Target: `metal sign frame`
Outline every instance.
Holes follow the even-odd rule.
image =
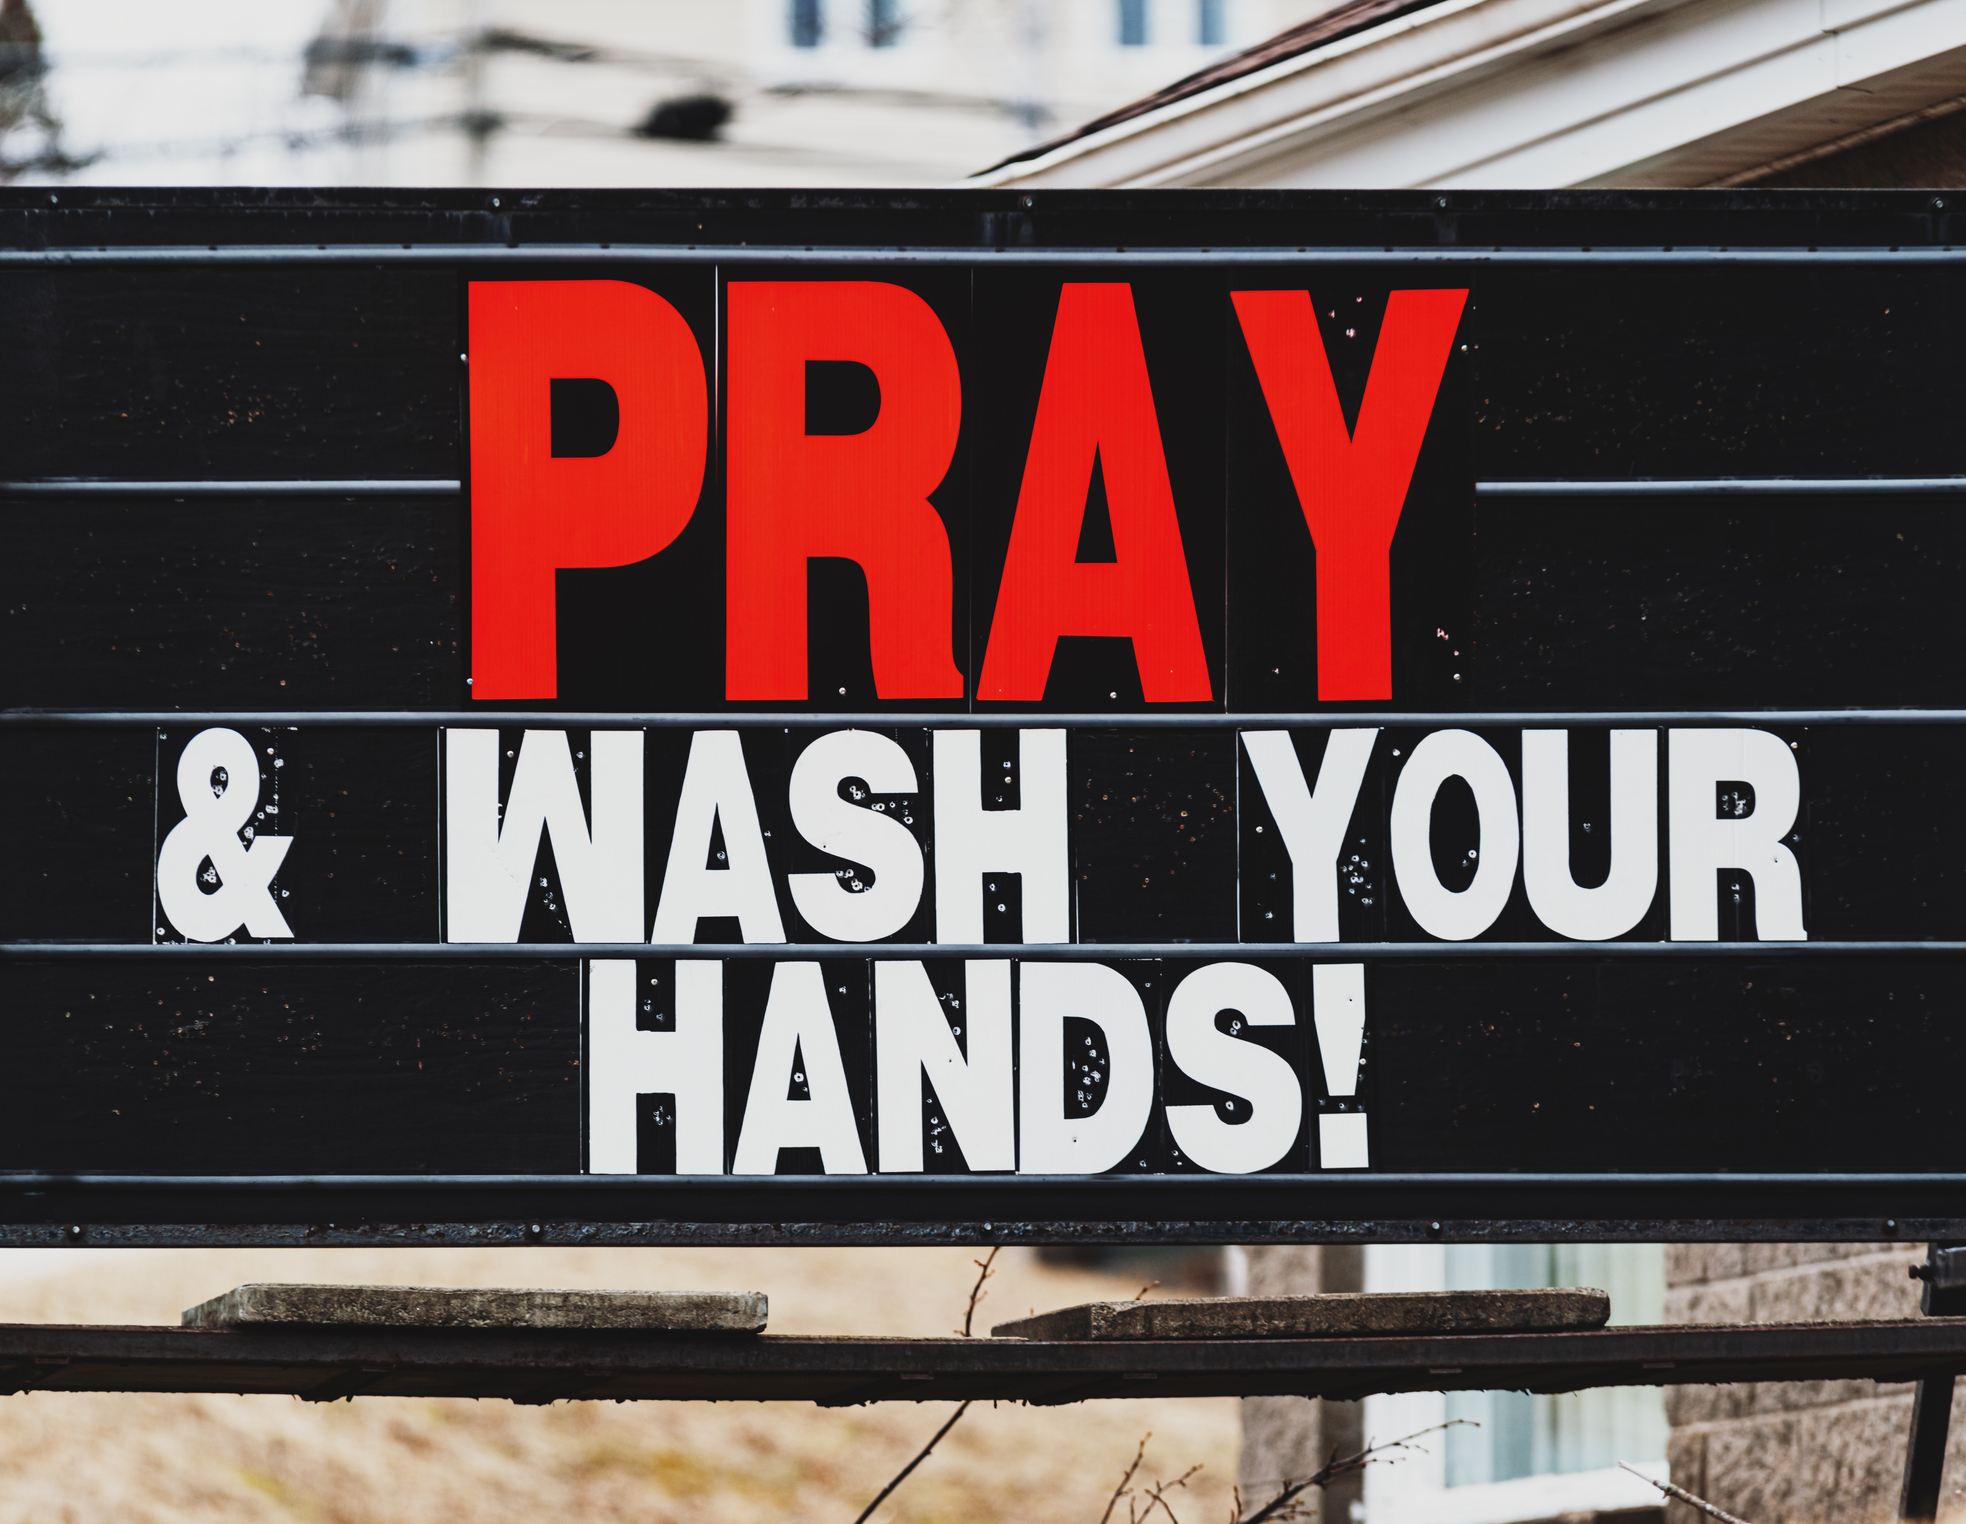
[[[1134,271],[1288,267],[1430,280],[1522,269],[1696,275],[1744,270],[1909,273],[1966,264],[1943,202],[1923,193],[1161,194],[786,194],[64,192],[62,199],[19,190],[0,195],[0,307],[14,275],[309,271],[623,272],[660,267],[1090,270],[1117,281]],[[1938,1156],[1901,1169],[1406,1170],[1206,1176],[651,1177],[556,1173],[155,1173],[20,1167],[0,1174],[0,1243],[1268,1242],[1831,1239],[1966,1239],[1966,1169]],[[1966,937],[1790,942],[1222,942],[753,944],[336,942],[194,946],[92,939],[0,941],[0,971],[37,967],[552,964],[601,958],[1219,960],[1280,955],[1371,964],[1561,960],[1588,971],[1631,961],[1810,968],[1826,962],[1946,968],[1966,957]],[[379,732],[482,726],[557,728],[834,727],[1117,727],[1146,732],[1353,727],[1953,727],[1966,722],[1962,707],[1395,710],[1289,713],[622,712],[500,706],[472,709],[13,709],[0,712],[0,747],[25,734],[230,727]],[[1583,479],[1481,479],[1470,484],[1476,503],[1857,502],[1888,506],[1966,499],[1966,476],[1924,474]],[[464,477],[235,477],[146,479],[38,475],[0,483],[0,497],[29,512],[57,503],[464,501]]]

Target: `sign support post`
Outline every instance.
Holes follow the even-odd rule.
[[[1955,1378],[1954,1374],[1928,1376],[1918,1381],[1913,1408],[1899,1515],[1900,1520],[1930,1521],[1937,1517]],[[1957,1315],[1966,1309],[1966,1247],[1931,1245],[1925,1265],[1911,1267],[1910,1275],[1924,1282],[1920,1311],[1929,1316]]]

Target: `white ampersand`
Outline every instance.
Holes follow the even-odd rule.
[[[212,727],[192,738],[178,761],[176,782],[185,817],[166,837],[157,862],[158,898],[172,925],[192,941],[215,942],[233,934],[242,924],[253,937],[289,937],[293,935],[268,888],[291,844],[290,836],[258,835],[248,846],[237,834],[253,814],[260,793],[258,762],[251,743],[236,730]],[[209,858],[219,884],[216,890],[208,893],[199,884],[199,867]]]

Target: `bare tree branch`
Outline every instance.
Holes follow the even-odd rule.
[[[1647,1475],[1627,1463],[1620,1461],[1619,1466],[1657,1488],[1669,1497],[1677,1499],[1726,1524],[1747,1524],[1747,1522],[1669,1481],[1662,1481]]]
[[[1238,1514],[1238,1524],[1263,1524],[1267,1521],[1282,1521],[1295,1516],[1293,1510],[1299,1495],[1312,1487],[1322,1488],[1337,1478],[1363,1469],[1372,1462],[1392,1459],[1386,1452],[1424,1448],[1412,1443],[1425,1435],[1460,1425],[1479,1427],[1473,1420],[1455,1419],[1415,1432],[1396,1440],[1369,1444],[1363,1449],[1351,1455],[1340,1457],[1335,1452],[1319,1470],[1301,1481],[1288,1484],[1260,1508],[1245,1519]],[[1730,1524],[1744,1524],[1744,1521],[1734,1520]]]
[[[919,1452],[893,1478],[859,1515],[853,1524],[864,1524],[880,1505],[931,1453],[969,1409],[971,1401],[965,1400]],[[1001,1249],[994,1246],[984,1261],[972,1261],[979,1266],[980,1274],[970,1290],[961,1335],[970,1337],[975,1311],[984,1293],[983,1286],[993,1273],[992,1265]]]
[[[939,1443],[963,1416],[972,1404],[966,1399],[914,1458],[884,1487],[855,1520],[853,1524],[864,1524],[881,1504],[929,1455]]]
[[[985,1260],[972,1262],[979,1266],[980,1274],[971,1290],[961,1333],[965,1338],[971,1336],[973,1317],[979,1303],[987,1294],[984,1290],[984,1282],[994,1274],[992,1267],[994,1261],[1001,1250],[1001,1245],[992,1248]]]
[[[1148,1491],[1146,1505],[1140,1516],[1142,1520],[1150,1517],[1155,1506],[1159,1506],[1173,1524],[1180,1523],[1165,1500],[1164,1494],[1172,1488],[1185,1487],[1187,1479],[1203,1468],[1199,1462],[1171,1482],[1158,1482]]]
[[[1304,1481],[1287,1486],[1255,1513],[1244,1520],[1238,1512],[1238,1524],[1258,1524],[1262,1521],[1294,1517],[1298,1495],[1314,1484],[1309,1478]]]
[[[1144,1299],[1149,1293],[1161,1285],[1161,1281],[1157,1279],[1143,1286],[1131,1301],[1138,1301]]]
[[[1120,1499],[1128,1494],[1131,1481],[1141,1463],[1146,1443],[1151,1439],[1152,1435],[1150,1430],[1140,1441],[1133,1460],[1126,1468],[1100,1519],[1099,1524],[1109,1524],[1114,1510]]]

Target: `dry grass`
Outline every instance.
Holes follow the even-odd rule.
[[[506,1402],[367,1398],[325,1406],[276,1397],[29,1393],[0,1403],[0,1524],[248,1524],[444,1524],[801,1521],[847,1524],[950,1413],[948,1403],[823,1410],[804,1404],[567,1404],[525,1409]],[[0,1321],[176,1322],[179,1310],[246,1280],[764,1290],[770,1297],[773,1332],[939,1335],[959,1329],[977,1255],[964,1249],[136,1251],[0,1287]],[[1107,1401],[1050,1409],[978,1405],[876,1515],[877,1522],[1094,1524],[1143,1431],[1155,1432],[1141,1476],[1172,1478],[1197,1461],[1204,1467],[1174,1499],[1183,1524],[1217,1524],[1226,1516],[1239,1436],[1232,1399]],[[977,1328],[1038,1308],[1133,1294],[1139,1282],[1041,1265],[1023,1250],[1001,1255]]]

